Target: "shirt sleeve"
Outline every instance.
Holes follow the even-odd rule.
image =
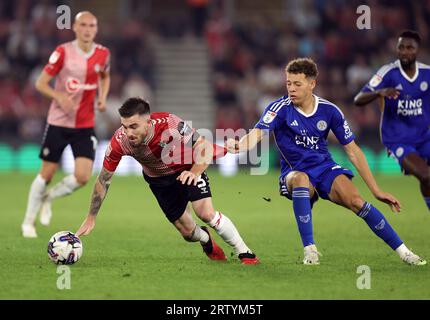
[[[102,72],[107,73],[111,72],[110,71],[110,65],[111,55],[109,50],[107,48],[107,54],[104,66],[102,70]]]
[[[281,121],[280,111],[283,109],[281,107],[282,103],[278,101],[276,101],[268,105],[265,110],[260,119],[254,127],[259,129],[272,131],[276,128]]]
[[[177,116],[173,114],[169,114],[168,127],[168,132],[172,140],[183,142],[184,144],[188,144],[191,141],[196,130],[189,125],[183,120]]]
[[[121,159],[124,154],[119,142],[117,139],[117,135],[115,134],[112,138],[106,150],[104,158],[103,165],[104,169],[109,170],[107,171],[113,172],[115,171]]]
[[[390,87],[390,81],[387,70],[388,66],[383,66],[383,67],[378,70],[378,71],[370,80],[361,90],[361,92],[373,92],[380,89]]]
[[[337,108],[333,108],[333,114],[331,126],[331,129],[336,137],[340,143],[340,144],[344,145],[348,144],[353,141],[354,141],[355,137],[355,136],[350,127],[342,112]]]
[[[53,76],[57,75],[58,73],[62,68],[64,63],[65,51],[63,46],[58,46],[52,53],[49,58],[48,64],[44,67],[44,71],[50,75]]]

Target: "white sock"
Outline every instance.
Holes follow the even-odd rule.
[[[212,227],[224,241],[234,248],[237,254],[249,252],[252,252],[247,246],[242,239],[238,231],[230,219],[226,216],[216,210],[215,217],[207,224]]]
[[[395,251],[398,253],[401,258],[402,258],[407,254],[411,252],[405,245],[406,244],[401,244]]]
[[[209,240],[209,235],[204,231],[203,231],[199,225],[196,225],[196,226],[191,237],[189,241],[194,242],[200,241],[201,244],[206,244]]]
[[[70,194],[81,186],[77,181],[74,175],[70,175],[65,177],[59,182],[54,186],[50,190],[48,194],[48,200],[52,200],[56,198],[65,196]]]
[[[30,191],[28,196],[28,200],[27,207],[23,224],[34,224],[36,219],[37,214],[41,206],[42,197],[46,189],[46,182],[39,173],[31,184]]]

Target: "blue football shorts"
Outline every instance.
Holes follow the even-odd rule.
[[[307,174],[311,183],[315,189],[315,192],[311,200],[312,205],[318,200],[318,196],[329,201],[329,195],[333,182],[337,176],[342,175],[342,174],[346,176],[351,179],[355,176],[351,170],[344,168],[333,162],[329,162],[304,170],[292,170],[288,172],[283,176],[281,176],[279,180],[280,190],[280,195],[292,200],[292,190],[288,190],[286,183],[286,176],[292,171],[299,171]]]

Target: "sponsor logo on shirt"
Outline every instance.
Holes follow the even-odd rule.
[[[408,100],[398,100],[397,110],[397,114],[403,116],[419,116],[423,114],[422,105],[422,99],[410,99],[412,100],[406,99]]]
[[[71,93],[75,93],[80,90],[93,90],[97,89],[97,84],[81,84],[78,79],[72,77],[68,77],[66,81],[66,85],[65,85],[67,92]]]
[[[351,130],[347,121],[348,120],[344,120],[344,124],[343,125],[345,133],[344,137],[345,139],[349,139],[353,134]]]
[[[317,150],[319,149],[318,141],[319,143],[319,137],[317,136],[308,136],[307,134],[307,130],[299,130],[301,131],[301,135],[296,135],[295,138],[296,145],[299,145],[304,147],[308,149],[312,149]]]

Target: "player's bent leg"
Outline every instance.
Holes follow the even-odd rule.
[[[344,175],[338,175],[335,179],[332,185],[329,195],[330,200],[335,203],[350,209],[365,221],[371,230],[388,245],[399,254],[400,258],[405,262],[412,265],[425,265],[426,261],[413,253],[408,249],[380,211],[369,203],[363,200],[354,184]]]
[[[77,157],[75,160],[75,170],[74,175],[78,184],[82,186],[86,185],[90,178],[91,178],[93,165],[93,160],[88,158],[82,157]]]
[[[209,232],[206,227],[201,227],[195,223],[188,208],[187,208],[180,218],[173,222],[173,223],[176,228],[181,234],[186,241],[191,242],[195,242],[199,241],[202,246],[203,250],[208,257],[212,260],[226,261],[226,257],[223,251],[216,243],[211,237]]]
[[[294,171],[286,176],[286,183],[292,196],[293,208],[298,228],[304,249],[304,256],[303,263],[306,265],[319,265],[319,256],[321,255],[316,248],[313,236],[312,211],[311,199],[315,192],[315,190],[311,183],[307,174],[303,172]]]
[[[236,254],[243,264],[256,264],[260,262],[257,257],[245,243],[239,233],[237,229],[229,218],[222,213],[217,211],[213,208],[212,199],[209,197],[191,202],[197,216],[205,222],[216,231],[219,236],[227,243],[234,248]]]
[[[59,182],[54,186],[44,195],[41,209],[40,222],[44,225],[49,225],[52,216],[52,212],[51,205],[53,200],[57,198],[62,197],[69,195],[79,188],[85,185],[91,177],[93,162],[90,158],[79,157],[75,159],[75,170],[74,174],[66,176]]]
[[[52,179],[55,173],[58,168],[58,163],[51,162],[43,160],[40,172],[33,181],[29,193],[27,207],[24,220],[21,227],[23,236],[29,238],[33,238],[37,237],[35,226],[35,222],[37,214],[41,207],[42,203],[43,196],[46,190],[46,187]]]
[[[404,157],[401,164],[403,169],[414,176],[419,180],[420,184],[420,189],[425,202],[430,211],[430,171],[428,166],[426,160],[421,157],[416,153],[410,153]]]

